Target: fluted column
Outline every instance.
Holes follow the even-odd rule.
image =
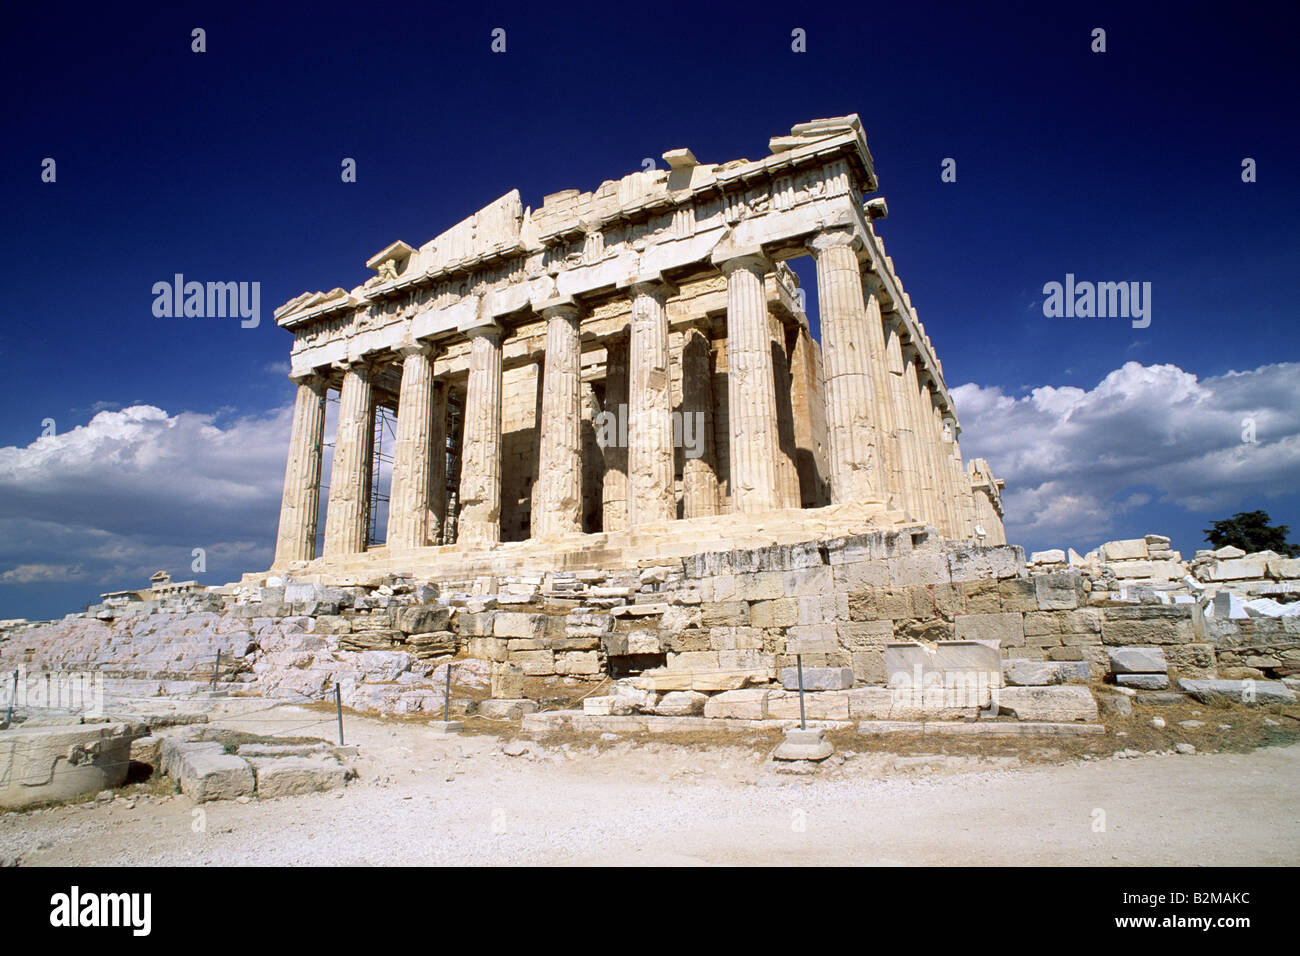
[[[954,530],[952,503],[951,474],[949,463],[948,443],[944,439],[945,428],[943,414],[935,395],[931,393],[931,406],[934,464],[936,477],[935,485],[940,498],[939,504],[942,521],[941,529],[946,536],[952,537]]]
[[[896,472],[898,476],[897,484],[901,505],[914,517],[922,517],[923,505],[915,428],[909,406],[912,401],[907,393],[906,369],[901,347],[900,330],[897,321],[888,321],[885,327],[886,347],[885,376],[895,428],[894,434],[897,458]]]
[[[547,322],[539,455],[539,476],[542,483],[537,528],[542,538],[582,531],[582,469],[581,352],[578,308],[567,304],[545,308],[542,313]]]
[[[683,493],[683,513],[686,519],[717,514],[718,485],[714,462],[713,407],[710,361],[710,343],[704,331],[697,327],[686,330],[684,336],[681,356],[682,370]],[[684,441],[689,433],[692,443]]]
[[[446,380],[435,379],[433,385],[433,408],[428,448],[429,464],[429,477],[428,538],[430,544],[437,545],[444,543],[447,512],[447,427],[448,384]]]
[[[917,492],[918,510],[916,517],[937,529],[939,525],[937,510],[937,497],[934,484],[934,473],[929,436],[930,418],[922,409],[929,405],[928,390],[925,384],[924,374],[919,366],[920,358],[915,351],[909,350],[905,355],[904,390],[914,437],[918,472]]]
[[[671,521],[676,515],[672,441],[670,359],[666,301],[671,292],[670,287],[661,282],[641,282],[631,285],[632,305],[629,369],[628,475],[629,525],[631,529]]]
[[[830,483],[832,504],[884,497],[887,491],[880,470],[879,436],[874,405],[875,393],[864,293],[859,263],[854,246],[857,240],[849,231],[825,231],[809,243],[816,262],[823,353]]]
[[[464,432],[460,486],[460,513],[458,523],[458,543],[471,547],[490,547],[500,542],[502,389],[502,328],[493,324],[481,324],[465,330],[471,340],[470,365],[464,414]]]
[[[282,504],[273,567],[282,567],[293,561],[308,561],[314,559],[321,479],[324,419],[327,383],[323,377],[313,374],[298,380],[294,414],[282,498]]]
[[[958,524],[955,532],[957,537],[967,539],[974,537],[973,503],[970,480],[963,462],[958,437],[954,430],[950,450],[956,512]]]
[[[625,532],[628,527],[628,499],[627,450],[624,433],[628,414],[628,342],[624,336],[606,341],[606,378],[603,409],[607,422],[605,432],[606,443],[603,448],[604,470],[602,481],[602,532]]]
[[[399,399],[395,449],[389,499],[387,543],[390,550],[406,550],[427,546],[429,531],[430,447],[433,413],[433,383],[431,350],[428,345],[416,343],[399,349],[403,359]]]
[[[731,510],[739,512],[762,512],[782,507],[778,483],[779,427],[775,395],[775,381],[764,279],[771,266],[770,260],[757,251],[721,260],[715,257],[715,263],[727,276],[727,324]]]
[[[374,410],[370,366],[363,362],[350,365],[345,369],[341,391],[324,540],[324,551],[327,558],[364,552],[367,541],[368,494],[371,477],[374,423]]]
[[[939,406],[936,410],[939,424],[941,467],[943,473],[949,524],[949,535],[955,538],[961,537],[961,510],[959,498],[959,491],[953,468],[953,449],[956,443],[955,422],[949,410]]]
[[[881,489],[885,492],[888,505],[893,508],[905,508],[902,475],[901,456],[893,398],[890,390],[887,348],[880,299],[880,278],[872,273],[865,273],[863,279],[866,337],[873,390],[876,425],[878,432],[878,457],[881,474]]]
[[[792,388],[790,358],[786,351],[785,326],[781,319],[769,309],[768,320],[775,386],[774,398],[777,412],[777,429],[776,452],[778,507],[800,509],[800,491],[796,460],[797,455],[792,404]]]

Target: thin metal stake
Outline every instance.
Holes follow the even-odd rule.
[[[221,652],[218,648],[216,658],[216,662],[214,666],[214,671],[212,681],[212,690],[216,691],[219,673],[219,670],[221,658]]]
[[[343,715],[342,716],[340,687],[336,682],[335,690],[339,743],[340,747],[344,745]]]
[[[6,722],[7,726],[12,723],[13,708],[16,698],[19,680],[19,670],[13,670],[13,684],[10,701],[7,709]]]
[[[797,654],[796,658],[798,678],[800,707],[800,730],[806,730],[805,710],[804,701],[804,688],[802,670],[801,654]]]
[[[444,701],[444,723],[449,722],[449,708],[451,681],[451,665],[448,661],[446,675],[446,685]]]

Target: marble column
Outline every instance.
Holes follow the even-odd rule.
[[[963,539],[969,539],[974,537],[973,527],[974,523],[971,484],[963,461],[957,434],[954,432],[950,450],[957,521],[956,536]]]
[[[942,518],[942,532],[949,537],[954,535],[953,501],[949,448],[948,443],[945,439],[945,424],[943,412],[939,404],[937,395],[931,392],[932,433],[934,441],[933,449],[936,477],[935,485],[940,497],[939,505]]]
[[[937,528],[939,523],[930,437],[930,419],[928,413],[922,411],[930,404],[919,354],[910,348],[905,354],[904,390],[908,412],[914,436],[918,473],[917,490],[918,512],[915,517]]]
[[[878,458],[881,475],[881,487],[891,508],[905,508],[899,445],[893,397],[890,391],[887,348],[880,299],[880,278],[873,273],[867,272],[863,276],[864,304],[866,320],[866,343],[868,349],[878,441]]]
[[[316,536],[321,480],[324,422],[327,381],[321,376],[313,374],[298,378],[296,400],[286,468],[276,549],[273,567],[282,567],[293,561],[308,561],[315,558]]]
[[[426,546],[429,542],[430,438],[433,427],[433,397],[432,350],[428,345],[418,343],[398,349],[403,359],[392,475],[390,488],[387,545],[390,550],[408,550]]]
[[[460,508],[457,543],[472,548],[492,547],[500,541],[501,505],[502,355],[502,329],[494,324],[481,324],[465,330],[471,341],[470,364],[464,414],[464,431],[460,487]]]
[[[912,400],[909,396],[905,361],[902,352],[899,323],[892,319],[885,325],[886,347],[885,376],[895,427],[894,437],[896,446],[899,504],[914,517],[921,517],[923,513],[919,456],[914,422],[909,407]]]
[[[790,362],[785,339],[786,328],[780,318],[769,309],[768,320],[775,386],[774,396],[777,414],[777,439],[776,460],[778,479],[777,483],[779,507],[797,509],[801,507],[799,482],[796,459],[797,455],[792,404],[792,386]]]
[[[727,277],[727,337],[731,510],[744,513],[768,511],[782,507],[777,459],[779,452],[779,430],[775,394],[775,378],[764,279],[772,263],[759,251],[714,261]]]
[[[676,519],[672,439],[670,357],[666,302],[672,290],[665,283],[655,281],[634,283],[631,287],[632,307],[629,367],[628,466],[629,527],[634,530],[642,526],[661,524]]]
[[[628,489],[626,432],[628,393],[628,343],[625,335],[606,340],[606,377],[602,420],[605,424],[602,430],[604,467],[602,482],[602,516],[601,529],[605,532],[619,532],[628,530]]]
[[[816,265],[823,352],[831,498],[833,504],[869,499],[883,499],[887,491],[882,478],[873,377],[880,369],[873,368],[861,270],[855,249],[856,237],[846,229],[823,232],[809,243]]]
[[[717,514],[718,485],[714,462],[713,403],[710,360],[711,347],[706,332],[695,326],[684,333],[681,357],[682,373],[682,397],[681,410],[683,445],[683,514],[686,519]]]
[[[542,312],[547,324],[540,432],[539,473],[541,483],[537,529],[541,538],[582,532],[582,463],[581,352],[578,308],[567,304],[545,308]]]
[[[441,545],[445,540],[448,495],[447,490],[447,421],[449,385],[445,379],[435,379],[433,385],[433,405],[428,452],[429,461],[428,526],[428,538],[431,545]]]
[[[341,392],[326,520],[324,551],[327,558],[363,553],[367,543],[368,496],[371,478],[374,429],[374,408],[370,365],[361,361],[345,368]]]

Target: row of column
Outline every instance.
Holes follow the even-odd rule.
[[[876,500],[910,512],[952,536],[969,536],[975,512],[955,436],[946,435],[943,411],[915,350],[902,344],[898,322],[881,313],[879,288],[858,260],[857,239],[850,230],[830,230],[808,243],[815,258],[821,319],[831,503]],[[672,398],[667,301],[676,289],[657,276],[629,284],[631,320],[627,347],[608,345],[606,407],[628,407],[628,448],[610,447],[603,485],[603,527],[607,532],[661,525],[676,518]],[[758,248],[713,259],[727,279],[727,452],[732,510],[751,513],[798,506],[796,476],[781,446],[776,370],[764,282],[773,264]],[[401,349],[402,370],[387,541],[392,550],[414,549],[439,539],[445,516],[445,458],[446,384],[434,380],[430,345],[416,342]],[[546,328],[540,443],[537,533],[548,538],[582,531],[581,343],[579,307],[569,300],[541,308]],[[471,343],[464,421],[458,541],[487,548],[499,542],[501,505],[502,327],[488,321],[465,331]],[[370,368],[361,362],[345,368],[324,541],[326,557],[364,551],[373,434]],[[325,380],[308,376],[298,386],[275,563],[313,559],[319,497]],[[682,349],[683,412],[710,411],[708,339],[700,330],[687,330]],[[683,465],[684,512],[688,518],[717,512],[717,472],[704,460],[686,459]]]
[[[902,343],[900,319],[881,314],[879,279],[871,272],[864,273],[857,251],[859,240],[851,230],[831,230],[816,237],[808,244],[816,260],[825,383],[829,476],[832,504],[877,499],[930,523],[948,537],[968,537],[972,535],[974,505],[955,434],[931,380],[915,349]]]

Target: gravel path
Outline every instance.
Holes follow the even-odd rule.
[[[30,865],[627,864],[950,864],[1295,865],[1300,862],[1299,746],[1236,754],[1149,757],[997,769],[977,758],[904,759],[913,769],[898,770],[888,754],[857,755],[812,777],[776,774],[764,753],[738,746],[705,749],[620,743],[600,751],[580,743],[554,748],[523,742],[520,756],[506,756],[497,737],[468,735],[448,741],[435,738],[424,725],[353,718],[348,741],[360,744],[359,775],[344,791],[245,804],[208,804],[197,814],[186,797],[137,798],[133,809],[122,804],[0,816],[0,855]],[[250,720],[228,724],[262,732],[316,715],[290,712],[260,725]]]

